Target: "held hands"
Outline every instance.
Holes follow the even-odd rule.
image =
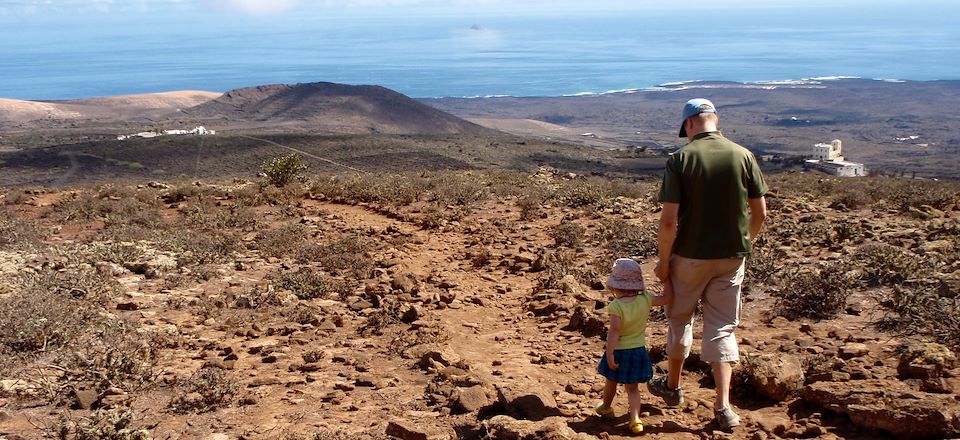
[[[654,270],[657,277],[660,281],[665,282],[669,277],[670,268],[669,261],[658,260],[658,262]]]
[[[652,298],[652,305],[657,306],[670,306],[673,300],[674,294],[673,290],[673,286],[671,281],[669,278],[663,281],[663,289],[660,295],[654,296]]]

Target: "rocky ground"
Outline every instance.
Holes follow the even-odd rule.
[[[0,343],[0,438],[315,439],[379,438],[426,439],[628,438],[625,395],[617,396],[617,420],[601,420],[592,413],[604,381],[595,371],[605,336],[603,272],[617,256],[635,255],[651,280],[657,215],[656,184],[586,179],[542,169],[536,174],[462,173],[412,177],[313,177],[312,182],[279,188],[241,181],[84,188],[73,190],[7,190],[0,218]],[[734,404],[744,423],[729,433],[712,425],[712,380],[695,347],[684,376],[685,404],[673,409],[643,391],[644,435],[651,438],[960,438],[960,368],[954,352],[960,345],[957,187],[879,179],[844,192],[836,179],[795,173],[771,178],[770,219],[749,273],[739,337],[744,357],[737,370]],[[664,320],[658,311],[649,327],[648,340],[657,368],[663,368]]]

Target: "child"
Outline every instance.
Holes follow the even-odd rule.
[[[596,408],[597,414],[605,418],[614,418],[614,412],[611,406],[617,390],[617,384],[624,384],[628,396],[630,420],[629,427],[633,433],[642,433],[643,425],[639,418],[640,398],[638,384],[650,380],[653,374],[651,362],[645,347],[645,332],[649,312],[652,306],[668,305],[672,298],[672,289],[669,282],[664,283],[663,295],[653,296],[646,292],[640,265],[632,259],[620,258],[615,261],[606,283],[607,289],[617,296],[608,306],[610,320],[605,353],[601,359],[598,370],[606,379],[602,397],[603,401]]]

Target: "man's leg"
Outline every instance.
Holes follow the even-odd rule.
[[[668,379],[667,383],[670,388],[680,388],[680,384],[685,358],[668,358]]]
[[[715,409],[729,407],[729,396],[733,366],[733,362],[712,362],[711,365],[716,388]]]
[[[682,402],[682,395],[679,390],[684,362],[690,351],[693,339],[693,317],[704,288],[709,280],[709,275],[700,268],[709,260],[700,260],[690,259],[674,255],[671,259],[671,272],[670,281],[674,289],[674,298],[672,304],[666,308],[668,319],[668,329],[666,349],[666,353],[668,360],[668,373],[665,383],[661,383],[662,378],[655,379],[648,384],[648,389],[654,394],[664,398],[668,402]]]
[[[739,259],[715,260],[715,276],[706,287],[703,300],[703,317],[704,321],[702,359],[711,363],[716,387],[715,411],[731,411],[724,416],[726,427],[736,426],[740,419],[730,409],[729,397],[733,364],[739,360],[739,352],[735,334],[740,318],[740,295],[744,274],[744,259]]]

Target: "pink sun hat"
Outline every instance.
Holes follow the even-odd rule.
[[[619,258],[614,263],[611,272],[606,281],[606,287],[627,290],[644,290],[645,288],[641,266],[635,260],[628,258]]]

